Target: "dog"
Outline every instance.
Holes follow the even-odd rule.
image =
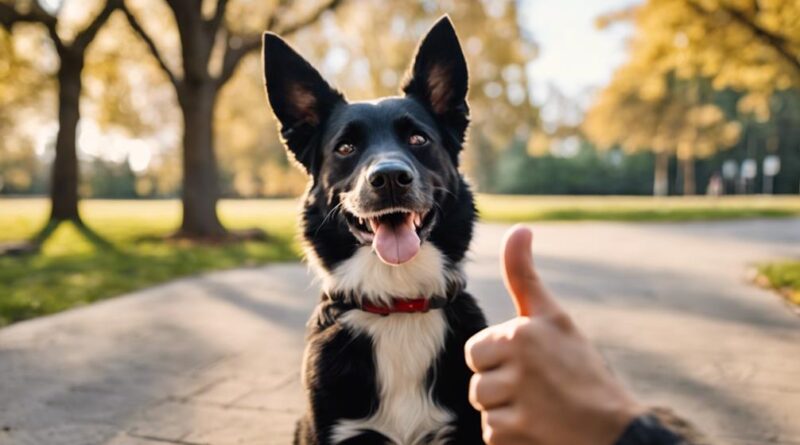
[[[296,427],[295,444],[382,444],[405,445],[440,444],[482,444],[480,415],[468,402],[468,385],[472,373],[465,364],[464,343],[487,324],[473,297],[465,291],[465,277],[461,266],[470,243],[476,216],[473,196],[458,168],[469,120],[467,65],[450,18],[441,18],[420,42],[401,95],[364,102],[351,102],[325,81],[317,70],[275,33],[263,34],[263,55],[266,91],[288,153],[310,177],[301,218],[307,260],[319,271],[323,290],[321,300],[310,320],[302,373],[309,408]]]

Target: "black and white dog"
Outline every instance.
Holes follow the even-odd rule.
[[[407,445],[438,444],[482,444],[479,413],[468,404],[469,371],[464,358],[465,341],[485,326],[485,318],[471,295],[467,294],[461,264],[470,243],[475,217],[474,199],[457,167],[468,124],[466,63],[451,21],[445,17],[436,23],[419,46],[402,96],[363,102],[348,102],[304,59],[277,35],[266,33],[263,40],[266,90],[289,152],[311,177],[303,212],[303,233],[309,261],[319,269],[323,285],[323,297],[310,321],[303,377],[309,402],[309,412],[297,423],[296,444],[384,444]]]

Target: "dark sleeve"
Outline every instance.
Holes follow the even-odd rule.
[[[654,416],[647,414],[638,417],[631,422],[614,445],[690,445],[684,439],[665,426]]]
[[[699,432],[691,423],[680,417],[670,410],[662,407],[651,408],[649,412],[633,420],[614,445],[712,445],[708,438]]]

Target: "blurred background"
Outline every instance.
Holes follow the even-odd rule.
[[[557,7],[541,1],[377,2],[361,0],[322,2],[232,1],[216,26],[192,37],[190,17],[184,25],[172,19],[169,2],[136,0],[124,5],[115,1],[22,0],[3,3],[2,66],[2,154],[0,191],[6,195],[47,194],[60,130],[73,136],[79,166],[78,195],[87,198],[159,198],[180,196],[183,124],[201,124],[216,154],[219,196],[240,198],[294,196],[302,193],[306,179],[286,162],[272,117],[264,102],[258,43],[251,42],[266,27],[280,31],[332,81],[355,100],[396,93],[416,41],[436,17],[447,11],[458,26],[471,71],[470,97],[474,120],[464,166],[477,190],[485,193],[670,195],[719,194],[797,194],[800,190],[800,117],[797,6],[793,1],[629,1],[565,2]],[[186,109],[199,106],[180,99],[183,86],[187,97],[209,95],[201,121],[188,123]],[[215,1],[203,1],[201,8],[199,20],[213,17]],[[70,50],[72,40],[86,30],[85,38]]]
[[[800,5],[794,0],[622,0],[545,2],[540,0],[428,1],[328,0],[314,1],[1,0],[0,9],[0,238],[3,242],[0,324],[20,320],[200,270],[297,258],[298,250],[293,238],[296,199],[304,190],[307,178],[288,162],[263,92],[259,36],[266,28],[282,34],[352,100],[396,94],[416,42],[440,14],[451,14],[469,62],[472,124],[462,162],[486,221],[576,220],[684,220],[797,215],[800,209]]]
[[[451,15],[470,67],[471,126],[462,164],[476,197],[481,216],[464,271],[490,322],[500,322],[515,313],[500,280],[498,246],[510,222],[533,225],[535,258],[542,277],[626,384],[647,402],[674,407],[722,443],[735,445],[800,444],[800,326],[797,315],[800,304],[800,1],[789,0],[0,0],[0,443],[29,445],[286,444],[304,405],[300,376],[304,325],[318,297],[297,239],[297,213],[307,179],[287,160],[263,87],[260,47],[264,29],[280,33],[353,101],[397,93],[417,42],[442,13]]]

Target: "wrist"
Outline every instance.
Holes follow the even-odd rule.
[[[636,419],[647,414],[646,408],[638,403],[630,397],[623,397],[617,401],[616,406],[607,406],[608,411],[605,413],[606,424],[608,428],[607,433],[604,437],[610,438],[609,442],[614,439],[622,437]],[[616,441],[613,445],[618,445]]]
[[[634,418],[629,423],[614,445],[686,445],[684,439],[662,424],[657,417],[649,413],[643,413]]]

